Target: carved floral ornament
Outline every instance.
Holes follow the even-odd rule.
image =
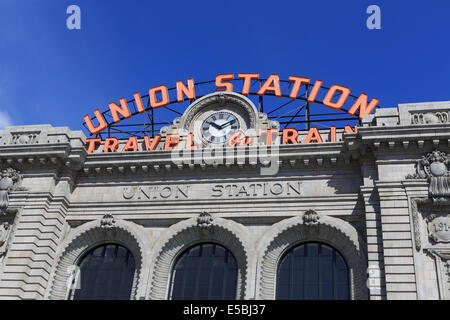
[[[429,195],[433,201],[444,201],[450,197],[450,175],[447,167],[449,160],[447,155],[439,150],[436,150],[422,157],[417,163],[416,168],[416,173],[412,175],[408,175],[406,179],[427,179],[429,182]]]

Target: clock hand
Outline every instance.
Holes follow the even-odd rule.
[[[222,129],[236,121],[236,119],[234,119],[220,126],[220,129]]]
[[[211,125],[217,129],[220,130],[221,128],[221,126],[216,124],[217,123],[211,122],[205,122]]]

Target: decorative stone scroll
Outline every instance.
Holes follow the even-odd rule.
[[[450,197],[450,175],[447,166],[449,161],[448,156],[444,153],[436,150],[423,157],[417,162],[416,169],[416,173],[412,175],[408,175],[406,179],[427,179],[429,182],[429,195],[433,202],[446,202]]]

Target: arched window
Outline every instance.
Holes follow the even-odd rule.
[[[338,251],[331,247],[321,243],[306,243],[290,249],[282,258],[279,264],[277,272],[277,280],[276,299],[291,300],[312,299],[319,300],[326,299],[350,299],[349,278],[349,272],[346,262]]]
[[[195,246],[185,251],[177,260],[173,268],[170,294],[169,298],[175,300],[194,300],[198,299],[231,300],[236,299],[237,287],[237,279],[238,273],[236,260],[229,250],[219,245],[207,243]]]
[[[80,270],[79,289],[73,289],[70,298],[76,300],[130,300],[135,272],[135,261],[131,252],[126,248],[120,245],[114,244],[106,244],[95,248],[89,251],[80,261],[79,266]]]

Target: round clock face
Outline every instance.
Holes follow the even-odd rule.
[[[217,112],[212,114],[202,122],[201,131],[203,137],[207,142],[212,143],[225,143],[240,127],[239,121],[236,116],[231,113],[227,112]]]

